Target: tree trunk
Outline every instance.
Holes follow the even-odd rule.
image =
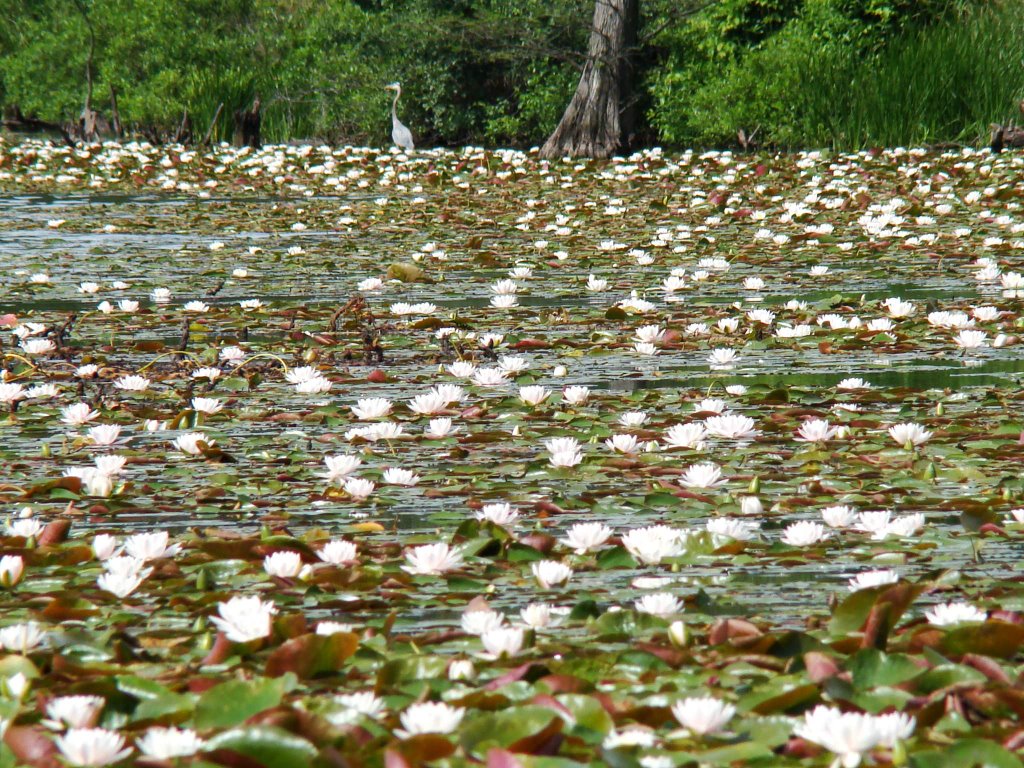
[[[236,110],[234,114],[234,145],[239,146],[249,146],[257,149],[262,146],[261,135],[261,103],[260,98],[257,94],[250,110]]]
[[[607,158],[624,146],[633,122],[631,57],[636,44],[639,21],[639,0],[596,0],[587,58],[577,89],[558,126],[541,149],[541,157],[553,159],[566,155],[599,158]]]

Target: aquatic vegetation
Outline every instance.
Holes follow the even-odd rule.
[[[143,759],[232,765],[273,752],[276,766],[306,765],[341,753],[358,765],[459,765],[492,760],[657,765],[942,764],[950,753],[1008,766],[1017,757],[1024,622],[1017,579],[1022,512],[1019,259],[1024,246],[1016,156],[900,149],[851,155],[750,156],[644,153],[606,163],[546,164],[527,152],[433,151],[406,155],[355,148],[281,147],[179,151],[139,144],[65,148],[0,144],[0,245],[11,264],[0,286],[3,427],[0,659],[0,763],[99,765]]]

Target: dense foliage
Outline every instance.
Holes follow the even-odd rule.
[[[8,0],[0,28],[0,103],[51,120],[68,120],[82,111],[91,27],[94,38],[95,104],[105,110],[110,87],[115,86],[126,125],[177,126],[186,109],[202,133],[221,102],[227,112],[218,127],[221,139],[230,134],[230,113],[262,95],[267,139],[309,138],[375,144],[387,141],[387,81],[402,80],[406,95],[399,110],[422,144],[537,144],[553,129],[575,86],[587,39],[592,0],[146,0]],[[738,128],[773,144],[859,146],[867,144],[978,140],[991,122],[1005,121],[1024,92],[1024,23],[1020,0],[722,0],[718,2],[642,0],[641,48],[637,56],[639,102],[644,119],[634,140],[639,144],[712,145],[735,143]]]

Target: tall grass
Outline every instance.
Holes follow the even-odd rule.
[[[846,56],[823,60],[808,80],[799,100],[804,102],[809,143],[844,148],[958,142],[972,144],[987,143],[991,122],[1009,122],[1017,113],[1017,105],[1024,97],[1024,2],[1013,1],[972,8],[956,18],[892,39],[880,53],[862,59]]]

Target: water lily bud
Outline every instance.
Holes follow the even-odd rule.
[[[760,481],[759,476],[755,475],[750,481],[748,487],[748,493],[755,495],[760,492]]]
[[[923,479],[930,481],[934,480],[936,477],[936,468],[934,462],[929,462],[924,471],[923,475]]]
[[[688,643],[688,632],[684,623],[677,620],[671,624],[668,630],[668,637],[673,646],[680,648],[686,647]]]
[[[12,676],[5,678],[0,686],[8,697],[20,700],[28,690],[30,683],[23,673],[20,672]]]
[[[213,580],[209,571],[205,568],[203,568],[198,571],[196,579],[196,589],[199,591],[209,591],[213,586]]]
[[[319,354],[317,350],[313,349],[307,349],[303,352],[302,357],[303,361],[307,363],[313,363],[319,358]]]
[[[763,504],[757,496],[745,496],[740,498],[740,509],[742,514],[747,515],[760,515],[763,511]]]
[[[893,766],[902,766],[908,764],[908,758],[906,746],[904,740],[898,739],[892,749],[891,756],[891,762]]]
[[[1009,486],[1004,486],[1002,489],[1002,496],[1003,500],[1008,501],[1013,500],[1013,492]]]
[[[936,416],[944,416],[944,404],[940,402],[936,404],[935,412]]]
[[[203,632],[197,639],[196,645],[198,650],[205,651],[209,651],[213,645],[213,635],[209,632]]]
[[[471,660],[463,659],[456,659],[451,662],[448,669],[448,676],[449,680],[472,680],[475,676],[475,668]]]
[[[569,373],[565,365],[557,365],[552,372],[553,377],[564,377]]]
[[[51,449],[49,443],[43,443],[40,454],[41,458],[51,458],[52,454]]]
[[[0,558],[0,585],[4,588],[9,588],[20,582],[24,568],[24,561],[22,557],[17,555],[8,555]]]

